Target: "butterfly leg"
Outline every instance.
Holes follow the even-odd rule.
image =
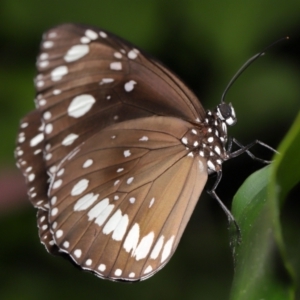
[[[267,160],[261,159],[257,157],[249,151],[249,149],[258,144],[270,150],[275,153],[278,153],[275,149],[268,145],[264,143],[259,140],[256,140],[249,144],[245,146],[243,145],[238,141],[234,138],[230,138],[228,144],[229,158],[233,158],[238,156],[246,152],[252,159],[260,162],[268,164],[272,162]],[[232,144],[234,143],[241,148],[240,149],[233,152],[231,152]]]
[[[219,204],[225,213],[229,221],[229,223],[233,222],[234,226],[236,227],[237,233],[237,239],[240,243],[241,239],[241,232],[240,228],[237,223],[234,217],[228,209],[221,200],[216,193],[216,189],[220,182],[222,177],[222,171],[218,171],[220,172],[217,172],[217,178],[212,188],[206,192],[211,196],[211,197],[218,201]]]

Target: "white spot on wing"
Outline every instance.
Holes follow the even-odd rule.
[[[104,78],[98,83],[101,85],[110,83],[114,82],[114,79],[112,78]]]
[[[134,204],[136,199],[134,197],[130,197],[129,200],[129,202],[133,204],[133,202]]]
[[[94,195],[94,193],[89,193],[82,197],[78,200],[77,201],[74,206],[74,211],[80,211],[88,209],[91,205],[93,205],[96,200],[98,199],[99,195],[99,194]]]
[[[208,160],[207,163],[208,168],[214,171],[215,171],[215,165],[211,162],[213,161]]]
[[[34,137],[30,140],[30,146],[33,147],[34,147],[44,140],[44,134],[42,133],[40,133]]]
[[[93,160],[92,159],[88,159],[84,162],[83,167],[83,168],[87,168],[93,164]]]
[[[45,61],[47,60],[43,61],[42,61],[38,63],[38,65],[40,68],[44,68],[48,66],[49,65],[49,61]]]
[[[103,233],[105,234],[109,234],[113,231],[114,231],[122,217],[122,214],[120,209],[118,209],[110,218],[105,225],[103,229]]]
[[[88,187],[89,181],[90,180],[85,179],[81,179],[80,181],[76,183],[72,189],[71,194],[71,196],[75,196],[80,194]]]
[[[62,145],[67,146],[71,145],[79,136],[76,134],[72,133],[70,134],[63,139],[62,144]]]
[[[156,259],[159,255],[160,252],[163,246],[164,238],[163,234],[158,240],[155,245],[151,253],[150,258],[152,259]]]
[[[136,223],[135,223],[130,230],[124,242],[123,246],[126,251],[126,252],[130,252],[132,250],[134,251],[136,248],[138,243],[140,231],[139,225]]]
[[[45,128],[45,132],[46,134],[50,134],[53,130],[53,125],[50,123],[46,125]]]
[[[56,204],[57,198],[56,196],[55,196],[51,198],[50,202],[52,206]]]
[[[59,170],[57,174],[57,176],[59,176],[63,175],[63,174],[65,170],[64,168],[63,168]]]
[[[121,62],[113,62],[111,63],[110,64],[110,69],[113,70],[122,70],[122,66]]]
[[[44,106],[46,104],[46,100],[45,99],[41,99],[40,101],[39,99],[39,106]]]
[[[214,150],[219,156],[221,153],[220,148],[217,146],[216,147],[215,145]]]
[[[83,44],[87,44],[91,42],[89,41],[91,41],[88,37],[84,36],[80,38],[80,42]]]
[[[109,198],[106,198],[102,200],[91,209],[88,213],[89,221],[90,221],[93,219],[95,219],[95,223],[99,225],[100,226],[102,226],[110,214],[114,207],[114,205],[109,205]]]
[[[122,54],[118,52],[115,52],[114,55],[115,58],[120,59],[122,58]]]
[[[134,89],[134,85],[137,83],[133,80],[128,81],[126,84],[125,82],[124,88],[126,92],[130,92]]]
[[[144,274],[150,273],[153,269],[150,264],[146,269],[145,268]]]
[[[125,157],[129,157],[131,154],[130,150],[126,150],[123,152],[124,156]]]
[[[102,200],[91,209],[88,213],[89,221],[93,220],[91,219],[96,219],[104,210],[109,204],[109,200],[110,199],[106,198]]]
[[[95,222],[97,224],[100,226],[102,226],[111,213],[114,208],[115,205],[111,204],[112,205],[108,205],[96,219]]]
[[[129,221],[128,215],[125,214],[123,217],[120,209],[118,209],[108,221],[104,227],[103,229],[103,233],[105,234],[109,234],[113,231],[112,238],[117,241],[121,241],[123,238],[126,232]]]
[[[62,230],[58,230],[57,232],[56,230],[56,237],[58,238],[62,237],[63,233],[63,231]]]
[[[58,207],[57,209],[56,207],[52,209],[51,214],[53,216],[57,215],[58,211]]]
[[[128,178],[126,182],[128,185],[132,183],[134,179],[134,177],[129,177],[131,178]]]
[[[148,141],[148,137],[147,136],[143,136],[143,137],[138,140],[140,141]]]
[[[94,40],[98,38],[98,34],[94,31],[90,29],[88,29],[85,31],[85,35],[92,40]]]
[[[41,60],[45,60],[49,58],[49,54],[47,53],[41,53],[39,59]]]
[[[105,32],[101,31],[100,30],[99,35],[103,38],[107,38],[107,34]]]
[[[38,81],[36,84],[37,87],[43,87],[44,85],[44,81]]]
[[[188,142],[187,138],[185,137],[184,137],[181,139],[182,143],[186,145]]]
[[[131,59],[135,59],[138,55],[139,51],[136,49],[134,49],[128,52],[128,58]]]
[[[51,153],[48,153],[47,155],[46,153],[45,160],[50,160],[52,158],[52,154]]]
[[[171,253],[172,247],[175,237],[174,235],[165,243],[161,257],[161,263],[162,263],[168,258]]]
[[[117,276],[121,276],[122,274],[122,270],[120,269],[116,269],[115,273],[113,273]]]
[[[150,201],[149,208],[151,208],[155,201],[155,200],[154,196]]]
[[[49,120],[51,117],[51,113],[48,111],[47,111],[43,114],[43,118],[46,120]]]
[[[152,245],[154,237],[154,232],[152,231],[147,235],[142,238],[134,252],[133,251],[132,256],[136,256],[135,257],[137,261],[146,257],[148,254]]]
[[[102,272],[105,271],[106,267],[106,265],[104,264],[100,264],[98,268],[98,270]]]
[[[61,92],[62,91],[58,89],[54,89],[56,90],[53,90],[53,94],[56,95],[60,94]]]
[[[54,44],[53,41],[46,41],[43,43],[43,47],[48,49],[52,47],[53,47]]]
[[[52,188],[55,189],[59,188],[61,185],[62,184],[62,180],[60,179],[58,180],[53,183],[53,184]]]
[[[77,249],[74,251],[74,255],[78,258],[80,258],[82,254],[82,251],[79,249]]]
[[[87,54],[89,53],[89,46],[87,45],[75,45],[69,49],[67,53],[64,57],[64,59],[66,62],[70,62],[75,61],[81,58]]]
[[[78,118],[84,115],[91,109],[93,105],[96,101],[94,97],[91,95],[87,94],[84,94],[77,96],[73,99],[68,108],[68,115],[71,117]]]
[[[67,66],[60,66],[52,70],[51,75],[51,77],[52,81],[57,81],[61,80],[64,75],[68,74],[68,70]]]
[[[123,238],[125,234],[129,223],[129,219],[127,214],[125,214],[121,219],[114,231],[112,237],[113,239],[117,241],[121,241]]]

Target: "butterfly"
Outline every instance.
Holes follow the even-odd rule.
[[[44,34],[36,64],[38,73],[35,79],[36,96],[35,101],[36,109],[21,119],[15,154],[18,166],[26,178],[29,200],[38,211],[37,218],[40,239],[50,253],[67,255],[84,270],[90,271],[102,278],[118,281],[140,281],[152,276],[168,262],[177,247],[183,232],[206,183],[209,174],[217,173],[218,179],[210,194],[218,200],[230,219],[235,220],[215,193],[215,189],[221,178],[223,162],[249,149],[254,143],[245,148],[235,140],[228,140],[227,127],[236,124],[236,116],[233,106],[222,101],[214,110],[205,110],[191,90],[175,75],[159,62],[131,44],[108,32],[94,27],[72,24],[65,24],[51,29]],[[232,141],[242,148],[231,153]]]

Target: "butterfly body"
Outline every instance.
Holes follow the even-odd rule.
[[[100,29],[71,24],[65,24],[49,30],[44,36],[37,62],[38,74],[35,81],[37,95],[35,101],[37,108],[21,121],[16,152],[17,164],[26,178],[29,198],[38,211],[38,223],[40,239],[51,254],[65,253],[84,269],[94,272],[99,277],[114,280],[137,281],[150,277],[165,265],[174,252],[210,173],[221,171],[223,161],[229,159],[227,149],[227,125],[233,125],[236,121],[234,109],[230,104],[221,103],[214,111],[205,111],[196,97],[176,76],[161,64],[130,44],[115,36]]]

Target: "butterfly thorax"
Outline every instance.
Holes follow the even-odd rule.
[[[207,159],[207,165],[209,173],[217,172],[221,170],[223,161],[227,160],[228,156],[226,147],[227,139],[227,125],[234,125],[236,121],[235,113],[231,104],[226,104],[224,103],[219,105],[214,111],[207,110],[204,121],[187,132],[181,140],[184,145],[188,148],[191,149],[194,155],[198,155]]]

